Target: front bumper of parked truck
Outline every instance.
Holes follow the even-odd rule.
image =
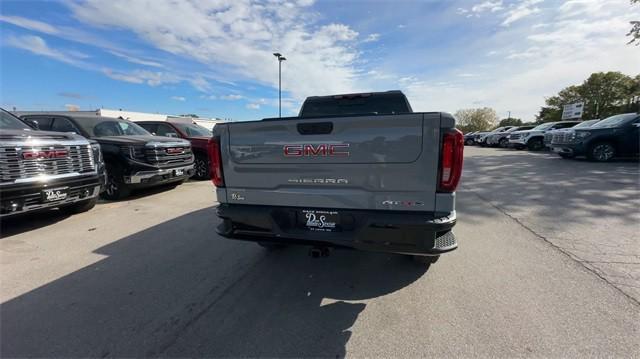
[[[45,180],[10,184],[3,184],[0,188],[0,217],[4,217],[51,208],[60,207],[91,199],[97,197],[104,182],[104,174],[95,174],[67,176],[53,176]],[[48,190],[58,190],[64,193],[65,197],[58,200],[49,200],[44,192]]]
[[[456,222],[455,213],[438,215],[428,212],[369,211],[363,210],[316,209],[320,212],[324,211],[337,212],[336,217],[340,227],[333,231],[314,231],[305,226],[300,216],[308,208],[270,206],[220,204],[217,208],[217,214],[223,221],[217,228],[217,232],[224,237],[235,239],[264,242],[273,242],[297,244],[342,247],[364,250],[416,255],[433,256],[452,251],[458,247],[452,229]]]

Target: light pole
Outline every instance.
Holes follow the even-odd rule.
[[[281,67],[282,61],[284,61],[287,59],[279,53],[273,53],[274,56],[278,59],[279,67],[279,117],[281,117]]]

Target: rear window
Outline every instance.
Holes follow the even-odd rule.
[[[312,117],[317,117],[341,115],[374,114],[389,114],[410,113],[412,111],[406,98],[403,94],[364,94],[360,95],[350,95],[308,98],[304,103],[299,116],[305,118]]]

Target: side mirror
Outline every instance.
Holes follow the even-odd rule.
[[[29,123],[33,129],[40,130],[38,122],[34,120],[30,120],[32,121],[29,121]]]
[[[638,122],[631,124],[631,125],[635,127],[640,128],[640,122]]]
[[[155,132],[151,132],[151,135],[156,136],[156,133]]]

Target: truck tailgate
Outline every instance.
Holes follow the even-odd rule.
[[[412,114],[309,119],[291,119],[228,124],[220,129],[224,175],[227,203],[324,208],[367,209],[385,209],[411,211],[434,211],[440,141],[440,113],[413,113]]]

